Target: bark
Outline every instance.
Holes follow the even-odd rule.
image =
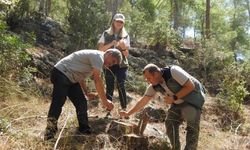
[[[46,4],[45,15],[48,16],[49,16],[51,9],[51,0],[46,0]]]
[[[126,134],[123,136],[123,140],[125,147],[125,149],[130,150],[139,150],[139,149],[143,150],[147,150],[148,148],[149,142],[148,137],[135,135],[136,134]]]
[[[105,1],[107,10],[111,12],[112,13],[112,17],[113,16],[117,13],[120,6],[122,5],[123,1],[124,0],[107,0]]]
[[[210,0],[206,0],[206,25],[205,30],[206,38],[209,39],[210,37]]]
[[[45,16],[49,16],[49,14],[51,10],[51,0],[40,0],[39,11],[42,12]]]
[[[250,0],[246,0],[246,6],[248,11],[249,21],[250,23]]]
[[[39,11],[40,12],[44,12],[45,4],[45,0],[40,0]]]
[[[234,32],[237,28],[236,19],[237,4],[237,1],[235,0],[233,0],[234,10],[233,19],[231,27]],[[231,43],[231,47],[234,51],[236,48],[236,42],[235,38],[231,40],[230,45]]]
[[[179,25],[180,15],[180,11],[179,4],[180,2],[176,0],[173,1],[174,6],[173,13],[174,17],[173,15],[174,21],[173,19],[174,23],[173,28],[176,30],[178,30],[180,23]]]

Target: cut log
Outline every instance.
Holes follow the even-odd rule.
[[[147,150],[148,148],[149,143],[148,139],[149,138],[145,136],[141,136],[134,134],[126,134],[123,136],[123,140],[125,148],[125,149],[130,150]]]
[[[146,127],[149,120],[149,117],[146,111],[143,111],[142,116],[141,114],[140,120],[136,129],[134,133],[138,134],[139,135],[143,135],[143,133]]]
[[[122,134],[127,134],[134,133],[134,131],[137,126],[137,125],[132,123],[128,123],[116,121],[112,121],[108,127],[106,131],[109,134],[114,138],[119,139],[124,135]]]

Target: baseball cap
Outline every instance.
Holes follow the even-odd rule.
[[[125,18],[123,14],[119,13],[118,13],[114,15],[113,20],[118,21],[122,21],[124,23],[125,22]]]

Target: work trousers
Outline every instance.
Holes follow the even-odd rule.
[[[187,121],[187,125],[186,130],[187,130],[186,137],[186,143],[185,150],[195,150],[197,149],[199,134],[200,126],[200,122],[201,110],[198,108],[194,106],[184,102],[185,103],[181,104],[175,105],[177,104],[172,105],[168,111],[168,114],[165,122],[166,130],[168,136],[170,140],[172,147],[173,150],[180,150],[181,148],[179,137],[179,127],[183,121]]]
[[[109,68],[105,69],[104,70],[106,86],[106,95],[107,99],[111,100],[112,102],[114,89],[115,83],[115,81],[117,81],[117,85],[119,96],[120,104],[122,108],[122,109],[126,109],[127,105],[127,100],[125,87],[125,83],[127,76],[128,69],[127,67],[123,68],[119,67],[119,65],[115,65]]]
[[[89,128],[88,124],[87,103],[86,98],[83,92],[79,83],[72,83],[62,72],[55,68],[53,68],[51,75],[51,81],[53,84],[52,101],[49,109],[48,116],[48,128],[50,125],[53,129],[57,125],[57,121],[61,113],[63,105],[64,105],[67,97],[70,99],[74,106],[76,110],[77,117],[79,125],[79,130],[85,130]]]

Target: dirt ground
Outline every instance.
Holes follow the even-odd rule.
[[[0,124],[2,129],[0,133],[0,149],[53,149],[122,149],[124,143],[122,143],[118,140],[111,140],[110,136],[106,132],[109,123],[113,120],[117,120],[130,123],[132,122],[136,124],[140,121],[136,118],[136,115],[132,115],[128,120],[119,118],[120,105],[116,98],[114,99],[115,107],[113,111],[112,110],[113,119],[104,119],[106,112],[97,101],[89,101],[89,121],[91,126],[95,131],[93,135],[89,136],[82,136],[77,134],[77,122],[74,108],[71,102],[67,101],[63,108],[63,110],[58,123],[59,131],[54,140],[48,141],[43,141],[43,137],[46,121],[47,112],[51,101],[47,99],[45,100],[19,100],[5,101],[0,104],[0,114],[1,118],[10,118],[8,119],[2,119]],[[200,136],[198,148],[200,150],[240,150],[250,150],[250,106],[248,105],[244,106],[247,117],[244,124],[240,124],[237,128],[233,128],[229,131],[224,131],[220,124],[221,119],[216,106],[216,101],[210,96],[206,101],[202,115],[200,128]],[[164,142],[169,143],[168,139],[166,136],[164,122],[149,122],[143,135],[150,137],[157,137],[158,146],[151,148],[154,149],[161,149]],[[158,108],[162,108],[167,111],[168,106],[160,99],[155,99],[148,105]],[[131,100],[128,106],[130,109],[140,97],[140,95],[130,93]],[[185,122],[181,127],[180,132],[182,147],[185,147]],[[7,131],[4,131],[3,125]]]

